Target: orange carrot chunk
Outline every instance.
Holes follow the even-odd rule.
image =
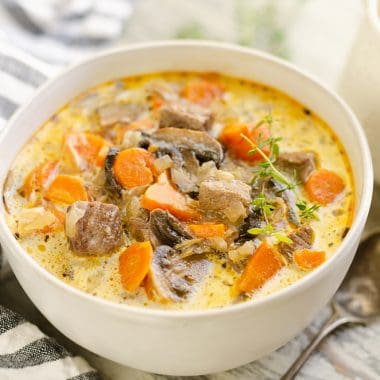
[[[132,292],[136,290],[140,285],[142,283],[148,272],[150,267],[153,251],[152,247],[149,241],[137,242],[128,247],[121,255],[119,259],[119,272],[121,276],[121,281],[123,286],[127,291]]]
[[[202,238],[217,237],[223,237],[226,231],[226,226],[223,224],[219,224],[205,223],[203,224],[189,224],[188,227],[191,232],[197,237]]]
[[[181,95],[190,101],[207,107],[217,98],[221,98],[224,92],[224,86],[220,83],[203,79],[197,80],[188,82],[182,90]]]
[[[53,181],[48,188],[44,196],[48,200],[56,202],[60,202],[70,204],[76,201],[83,200],[84,201],[88,200],[88,196],[85,188],[83,183],[81,179],[77,177],[68,175],[58,175]]]
[[[90,165],[94,164],[99,167],[103,166],[106,155],[107,155],[109,144],[105,139],[97,135],[89,133],[71,133],[66,136],[64,144],[64,150],[68,159],[70,164],[80,169],[84,169],[86,165]]]
[[[149,187],[143,196],[141,202],[142,207],[149,210],[153,210],[159,208],[166,210],[181,220],[190,220],[199,219],[200,216],[197,210],[192,207],[191,203],[191,199],[179,192],[167,181],[159,179],[159,181]],[[164,178],[161,175],[160,178]]]
[[[131,188],[148,185],[153,182],[153,174],[152,172],[154,159],[151,153],[141,148],[130,148],[120,152],[117,156],[113,166],[113,170],[115,177],[119,184],[125,188]]]
[[[277,250],[264,241],[257,249],[255,253],[250,257],[242,274],[237,284],[238,290],[242,292],[249,292],[259,288],[272,277],[285,265],[283,259]]]
[[[313,269],[317,267],[323,263],[326,259],[326,253],[323,251],[315,251],[306,249],[302,249],[304,250],[295,251],[293,255],[294,262],[302,269],[306,270]]]
[[[43,163],[29,173],[25,180],[25,181],[21,189],[21,193],[27,198],[29,198],[33,191],[42,191],[51,181],[58,173],[59,163],[58,161],[48,161]]]
[[[319,169],[312,172],[307,181],[305,185],[305,189],[307,193],[310,200],[317,202],[323,205],[326,205],[334,201],[334,200],[343,190],[345,186],[343,181],[340,176],[328,170],[324,169]]]
[[[229,124],[223,129],[219,138],[221,142],[225,145],[234,156],[242,160],[254,162],[255,161],[261,161],[262,159],[261,155],[257,152],[250,154],[248,153],[253,147],[245,140],[240,136],[243,134],[252,140],[256,144],[260,141],[258,140],[265,141],[270,137],[270,131],[268,126],[264,125],[255,128],[254,126],[245,124],[237,124]],[[269,155],[269,149],[267,145],[262,149],[265,154]]]

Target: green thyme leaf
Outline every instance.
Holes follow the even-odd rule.
[[[301,219],[307,220],[314,219],[319,219],[317,214],[316,213],[320,207],[320,205],[316,204],[309,204],[304,200],[297,202],[296,205],[297,207],[300,211],[299,216],[300,214]]]

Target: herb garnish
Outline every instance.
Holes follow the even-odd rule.
[[[260,228],[252,228],[248,230],[248,233],[252,235],[262,235],[271,236],[277,239],[278,242],[282,242],[288,244],[292,244],[293,242],[289,237],[284,234],[280,232],[275,230],[272,224],[268,223],[264,227]]]
[[[273,200],[266,198],[264,193],[262,191],[251,203],[253,207],[261,212],[265,219],[268,224],[268,219],[270,215],[271,215],[275,208]]]
[[[320,205],[316,204],[309,204],[304,200],[297,202],[296,205],[297,207],[300,211],[300,215],[301,219],[307,220],[314,219],[319,219],[317,214],[316,213],[320,207]]]
[[[241,137],[251,145],[252,149],[248,151],[248,155],[249,154],[259,153],[264,160],[259,164],[259,168],[256,172],[255,178],[259,178],[272,177],[279,182],[287,187],[287,189],[294,189],[295,185],[288,180],[274,165],[274,162],[277,157],[279,150],[278,144],[279,138],[269,138],[264,141],[263,142],[261,136],[259,133],[258,143],[256,144],[248,137],[242,133]],[[270,146],[270,158],[264,153],[263,148],[268,145]]]

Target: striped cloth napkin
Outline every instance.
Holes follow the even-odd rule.
[[[0,380],[93,380],[102,378],[82,357],[74,356],[53,339],[46,336],[34,325],[26,321],[23,317],[1,305],[0,299]],[[0,135],[7,119],[11,116],[21,103],[27,100],[38,86],[43,83],[48,75],[52,75],[57,69],[31,58],[9,46],[0,43]],[[9,270],[0,248],[0,280],[5,277]]]
[[[0,15],[7,14],[0,22],[0,137],[7,121],[19,106],[29,99],[38,87],[49,77],[60,70],[62,66],[115,43],[120,38],[132,10],[132,0],[48,0],[40,1],[20,0],[2,0],[0,4]],[[101,378],[100,374],[92,368],[83,358],[73,355],[53,339],[44,335],[38,327],[30,323],[18,314],[1,305],[0,299],[0,380],[93,380]],[[0,287],[10,273],[9,267],[6,263],[0,247]]]

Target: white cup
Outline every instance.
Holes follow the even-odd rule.
[[[380,184],[380,0],[365,0],[365,15],[362,20],[352,47],[347,59],[338,87],[338,91],[352,108],[360,120],[366,132],[371,150],[374,166],[375,181]]]

